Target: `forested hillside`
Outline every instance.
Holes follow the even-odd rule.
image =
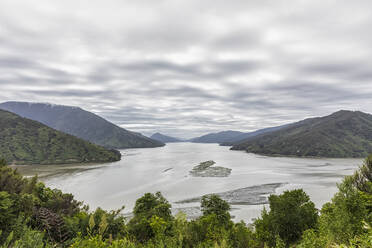
[[[245,150],[248,152],[269,155],[300,156],[315,157],[364,157],[372,152],[372,115],[357,111],[339,111],[328,116],[308,119],[295,123],[276,131],[249,138],[232,147],[233,150]]]
[[[97,115],[77,107],[39,103],[19,102],[6,102],[1,104],[0,103],[0,108],[14,113],[23,117],[37,121],[57,130],[73,135],[80,138],[105,147],[117,149],[132,148],[159,147],[164,145],[163,143],[144,136],[139,133],[131,132],[112,123]]]
[[[107,162],[120,160],[120,152],[114,150],[110,150],[83,140],[68,134],[55,130],[40,123],[29,119],[23,118],[7,111],[0,110],[0,155],[11,163],[22,164],[52,164],[71,163],[94,162]]]

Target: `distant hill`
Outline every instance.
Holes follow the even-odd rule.
[[[230,131],[224,131],[216,133],[212,133],[191,139],[190,142],[199,143],[218,143],[222,145],[231,146],[244,140],[248,138],[250,138],[260,134],[271,132],[277,130],[278,130],[286,126],[285,124],[284,126],[280,126],[261,129],[251,132]]]
[[[279,126],[273,127],[260,129],[255,131],[243,133],[237,136],[232,138],[228,141],[221,143],[221,145],[226,146],[232,146],[236,144],[238,144],[247,139],[250,138],[266,133],[269,133],[283,128],[289,125],[281,125],[283,126]]]
[[[283,128],[273,132],[261,134],[248,139],[230,148],[233,150],[245,150],[248,152],[269,155],[300,156],[313,157],[364,157],[372,153],[372,115],[357,111],[348,111],[342,110],[328,116],[308,119],[291,124]]]
[[[53,164],[70,163],[93,162],[107,162],[120,160],[120,152],[114,150],[110,150],[83,140],[68,134],[63,133],[38,122],[29,119],[23,118],[11,112],[0,110],[0,156],[6,159],[9,163],[26,164]]]
[[[160,142],[144,136],[138,133],[132,132],[115,125],[99,116],[90,112],[84,110],[78,107],[74,107],[40,103],[16,102],[7,102],[0,104],[0,108],[14,113],[23,117],[35,120],[55,129],[75,136],[91,142],[105,147],[117,149],[130,148],[134,148],[157,147],[165,145]]]
[[[157,133],[153,134],[150,138],[161,142],[164,143],[169,143],[182,142],[182,140],[170,136],[164,135],[160,133]]]
[[[189,141],[195,143],[219,143],[230,142],[240,136],[244,134],[243,132],[228,130],[230,131],[224,131],[216,133],[211,133],[198,137],[189,140]]]

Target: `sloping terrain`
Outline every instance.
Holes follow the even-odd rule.
[[[114,150],[110,150],[83,140],[71,135],[55,130],[40,123],[29,119],[23,118],[17,115],[0,109],[0,156],[6,159],[9,163],[24,164],[52,164],[71,163],[104,162],[118,161],[121,157],[120,152]]]
[[[159,133],[157,133],[153,134],[150,138],[161,142],[163,143],[167,143],[182,142],[182,140],[180,140],[180,139],[169,136]]]
[[[269,155],[300,156],[313,157],[364,157],[368,155],[372,152],[372,115],[357,111],[348,111],[342,110],[328,116],[308,119],[295,123],[276,131],[265,134],[258,135],[248,139],[232,147],[232,150],[245,150],[248,152]]]
[[[142,148],[163,146],[163,143],[149,138],[137,133],[126,130],[108,121],[97,115],[77,107],[39,103],[17,102],[6,102],[1,104],[0,103],[0,108],[14,113],[23,117],[37,121],[57,130],[73,135],[80,138],[105,147],[117,149],[130,148]]]
[[[230,131],[224,131],[216,133],[211,133],[198,137],[191,139],[190,142],[199,143],[220,143],[229,142],[244,134],[243,132],[228,130]]]

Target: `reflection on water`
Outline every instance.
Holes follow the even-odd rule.
[[[269,193],[274,192],[279,193],[287,189],[302,188],[309,194],[318,208],[331,199],[332,195],[337,191],[336,183],[341,181],[343,176],[351,174],[362,163],[362,159],[309,159],[301,158],[269,157],[237,151],[230,151],[228,147],[220,146],[213,144],[176,143],[158,148],[134,149],[122,150],[122,160],[118,162],[105,164],[76,165],[34,166],[18,166],[19,170],[26,175],[39,174],[44,182],[49,186],[59,188],[66,192],[72,192],[78,200],[82,200],[93,208],[100,206],[106,209],[116,209],[125,204],[126,211],[130,212],[136,200],[146,192],[152,192],[161,191],[172,204],[175,212],[181,209],[191,215],[199,214],[199,202],[186,200],[191,199],[198,199],[205,194],[219,193],[223,196],[229,196],[236,204],[231,212],[237,222],[242,219],[248,222],[259,215],[268,194],[259,194],[265,190],[266,185],[276,185]],[[210,178],[191,177],[188,172],[199,163],[208,160],[213,160],[219,165],[232,169],[231,175],[228,177]],[[259,206],[255,200],[260,199]]]

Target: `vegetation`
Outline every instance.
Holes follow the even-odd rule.
[[[314,204],[302,189],[297,189],[299,190],[287,191],[280,196],[272,195],[269,197],[270,211],[263,210],[261,218],[257,219],[255,223],[256,229],[260,239],[273,246],[277,243],[278,238],[287,245],[295,243],[299,241],[304,231],[310,229],[315,228],[317,222],[318,214]]]
[[[120,160],[121,154],[117,151],[113,150],[109,150],[103,147],[95,145],[70,135],[57,131],[38,122],[27,119],[6,111],[0,110],[0,153],[5,159],[11,163],[24,164],[52,164],[90,162],[107,162]]]
[[[30,119],[40,122],[54,129],[67,133],[98,145],[113,149],[136,148],[165,146],[162,142],[157,141],[144,136],[138,133],[132,132],[115,125],[101,117],[77,107],[64,106],[40,103],[14,102],[7,102],[0,104],[0,108]]]
[[[201,162],[200,164],[194,167],[193,168],[190,172],[190,176],[191,175],[195,177],[226,177],[230,175],[232,170],[232,169],[219,166],[214,166],[215,162],[211,160],[209,161]]]
[[[215,164],[215,161],[210,160],[208,161],[202,162],[198,165],[194,167],[193,168],[194,171],[203,171],[209,168]]]
[[[35,178],[24,178],[16,171],[5,165],[5,161],[0,159],[0,248],[14,247],[21,248],[32,247],[125,248],[186,247],[229,247],[233,248],[258,247],[290,247],[311,248],[334,247],[372,247],[372,155],[365,160],[364,165],[352,176],[345,177],[333,199],[318,212],[304,191],[300,189],[285,192],[277,196],[269,196],[270,210],[263,210],[261,217],[254,222],[251,228],[243,222],[233,224],[229,212],[230,208],[229,204],[216,195],[204,196],[201,201],[202,217],[188,222],[184,214],[171,215],[171,204],[159,193],[147,193],[136,201],[132,219],[128,222],[120,214],[123,208],[110,212],[99,209],[90,212],[88,207],[77,201],[69,194],[65,194],[58,190],[52,190]]]
[[[372,115],[356,111],[340,111],[325,117],[308,119],[292,124],[273,132],[262,134],[246,140],[232,147],[233,150],[245,150],[248,152],[269,155],[300,156],[313,157],[365,157],[372,152]]]

